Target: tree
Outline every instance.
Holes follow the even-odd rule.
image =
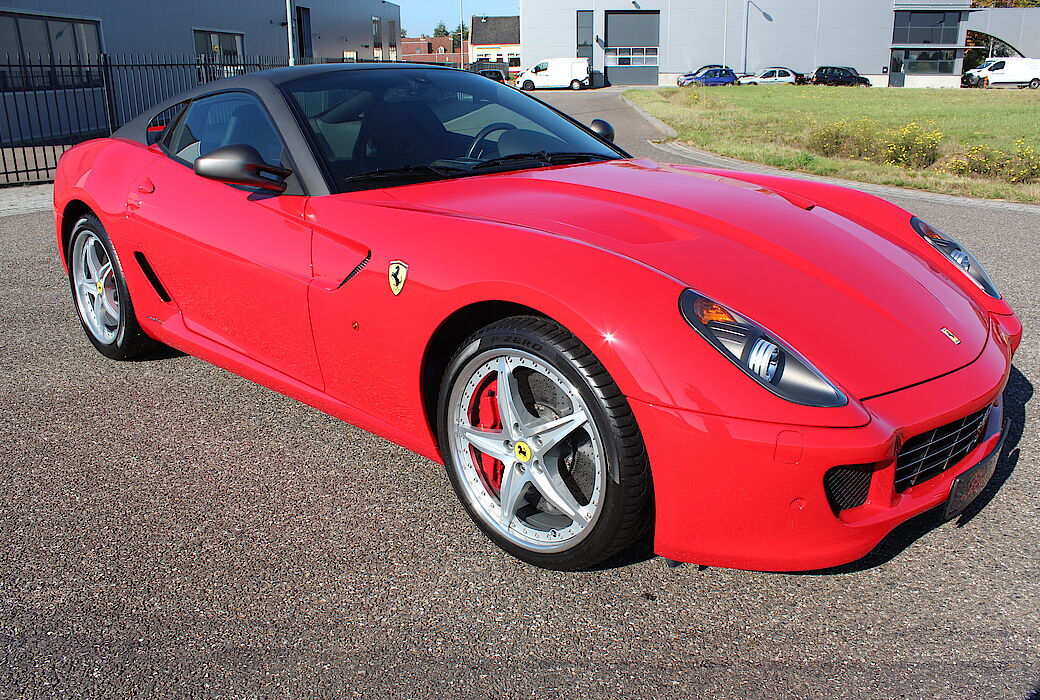
[[[452,51],[457,53],[460,49],[459,35],[461,34],[464,42],[469,40],[469,28],[462,25],[457,25],[457,26],[452,33]]]
[[[408,37],[407,30],[402,27],[400,31],[400,38],[406,38]]]
[[[449,33],[448,29],[446,25],[443,21],[440,21],[434,29],[433,36],[436,37],[448,37]]]

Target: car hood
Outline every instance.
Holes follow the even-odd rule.
[[[987,316],[960,287],[894,236],[884,236],[803,198],[739,180],[662,165],[648,160],[621,160],[446,181],[392,189],[395,197],[419,206],[528,227],[601,247],[649,265],[763,325],[856,397],[864,399],[934,378],[969,364],[979,356],[988,336]],[[941,331],[947,328],[961,340],[957,345]]]

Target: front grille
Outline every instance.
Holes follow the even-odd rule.
[[[833,511],[837,514],[841,511],[863,505],[867,499],[874,465],[866,464],[864,465],[845,465],[834,467],[828,470],[824,476],[824,484],[826,496]]]
[[[912,438],[905,443],[898,454],[895,473],[895,489],[900,492],[925,481],[941,473],[961,460],[977,445],[984,429],[990,406],[964,417]]]

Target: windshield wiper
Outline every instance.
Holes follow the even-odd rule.
[[[616,157],[601,154],[584,152],[568,152],[550,153],[543,151],[513,154],[487,160],[473,166],[472,170],[476,170],[522,162],[528,162],[543,165],[556,165],[568,163],[586,162],[600,160],[612,160]]]
[[[444,178],[456,174],[456,170],[437,168],[430,165],[409,165],[400,167],[379,169],[354,175],[344,178],[344,182],[353,182],[367,180],[390,179],[402,179],[411,176],[433,176],[439,178]]]

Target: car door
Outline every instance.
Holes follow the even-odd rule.
[[[784,83],[793,82],[793,77],[789,71],[785,70],[777,70],[774,82],[777,83]]]
[[[532,79],[538,89],[539,88],[549,87],[551,80],[551,73],[548,61],[543,61],[535,66],[532,70]]]
[[[246,92],[223,92],[194,100],[160,142],[165,156],[157,160],[140,178],[128,202],[128,220],[141,250],[180,311],[186,329],[319,389],[322,383],[309,320],[306,292],[311,278],[311,231],[304,218],[306,197],[272,193],[254,188],[227,184],[197,176],[192,168],[196,158],[224,145],[239,144],[253,145],[267,163],[292,167],[281,136],[260,99]]]
[[[1007,65],[1006,61],[998,61],[991,66],[990,66],[987,77],[991,85],[992,84],[1006,82],[1007,80]]]
[[[776,82],[777,71],[773,70],[768,70],[763,73],[761,77],[760,82],[764,84],[770,84]]]

